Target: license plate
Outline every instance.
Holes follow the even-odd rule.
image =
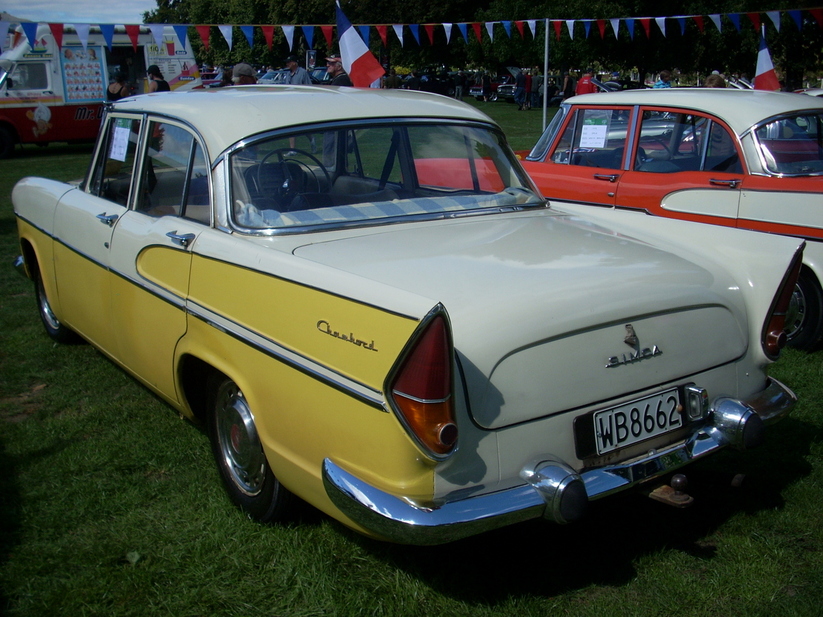
[[[593,417],[594,425],[594,433],[597,453],[601,455],[645,440],[679,428],[683,426],[682,408],[680,404],[679,390],[676,388],[613,408],[596,412]]]

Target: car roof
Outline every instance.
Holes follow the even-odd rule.
[[[113,104],[114,111],[159,114],[178,119],[193,126],[205,140],[210,156],[215,157],[228,147],[249,136],[276,129],[326,121],[381,118],[444,118],[480,121],[496,125],[490,118],[475,108],[444,96],[424,92],[380,89],[322,86],[269,85],[250,85],[146,94],[122,99]]]
[[[823,100],[817,102],[814,97],[790,93],[748,90],[709,88],[667,88],[661,89],[635,90],[597,93],[578,96],[567,99],[565,103],[592,105],[647,105],[680,107],[714,115],[725,121],[734,132],[740,135],[765,119],[799,110],[823,109]]]

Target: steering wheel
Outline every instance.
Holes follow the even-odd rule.
[[[321,183],[310,166],[295,156],[300,155],[312,160],[323,173],[327,186],[331,187],[331,177],[324,165],[315,156],[304,150],[292,148],[279,148],[268,153],[262,160],[257,168],[258,186],[262,186],[261,177],[261,171],[270,157],[276,155],[285,181],[278,190],[279,198],[289,198],[301,192],[307,192],[300,190],[306,182],[305,177],[310,177],[316,185],[316,192],[321,193]],[[298,178],[295,172],[296,168],[302,172],[302,177]]]

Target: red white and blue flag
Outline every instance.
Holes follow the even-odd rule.
[[[765,29],[763,29],[759,45],[756,69],[754,83],[754,89],[774,91],[780,90],[780,84],[776,75],[765,37]]]
[[[356,30],[342,11],[339,0],[336,3],[336,13],[338,37],[343,68],[345,69],[355,87],[368,87],[385,73],[377,58],[372,54]]]

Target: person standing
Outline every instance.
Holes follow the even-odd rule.
[[[342,58],[338,55],[334,54],[326,58],[327,66],[327,72],[332,78],[331,85],[336,86],[354,86],[349,76],[342,65]]]
[[[562,86],[562,90],[561,94],[563,99],[570,98],[568,97],[574,96],[575,92],[576,80],[569,72],[565,72]]]
[[[285,63],[289,71],[289,73],[286,78],[286,83],[294,85],[311,85],[312,82],[308,73],[305,69],[299,66],[299,58],[295,55],[289,55],[286,59]]]
[[[533,72],[531,87],[529,95],[531,99],[531,107],[537,108],[542,105],[541,97],[544,90],[544,79],[538,67],[534,67]]]
[[[671,88],[671,79],[672,75],[669,70],[662,70],[659,75],[659,79],[653,86],[654,89]]]
[[[514,102],[518,104],[518,110],[525,110],[526,84],[525,71],[519,70],[515,78]]]
[[[592,82],[594,70],[590,68],[585,71],[585,73],[578,82],[575,90],[575,94],[578,95],[594,93],[598,92],[598,87]]]
[[[121,71],[117,71],[114,78],[114,82],[109,85],[107,89],[107,101],[115,101],[129,96],[130,92],[129,88],[126,82],[126,75]]]
[[[253,68],[247,63],[237,63],[233,69],[233,82],[237,85],[247,85],[256,84],[257,80],[254,74]]]
[[[148,93],[170,91],[171,89],[169,84],[164,78],[162,73],[157,65],[150,65],[147,70],[147,74],[150,81],[148,88]]]

